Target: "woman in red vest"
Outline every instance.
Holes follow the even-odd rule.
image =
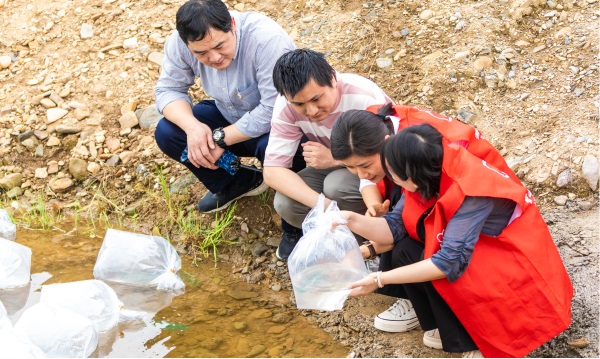
[[[385,176],[380,159],[380,153],[386,138],[404,128],[417,124],[427,123],[438,129],[448,141],[460,143],[477,156],[498,167],[510,171],[507,164],[498,152],[477,129],[454,119],[425,109],[409,106],[387,104],[383,106],[373,106],[365,110],[353,110],[343,113],[333,126],[331,137],[331,149],[333,158],[342,162],[349,170],[360,177],[360,191],[368,210],[365,215],[372,217],[379,217],[388,213],[400,199],[401,187]],[[374,320],[374,326],[378,329],[390,332],[404,332],[418,327],[418,321],[412,305],[402,285],[396,285],[378,289],[378,293],[400,298],[387,310],[377,315]],[[365,259],[371,259],[380,254],[379,270],[386,271],[395,268],[394,259],[402,256],[403,246],[383,245],[376,242],[364,241],[360,248]],[[443,349],[437,328],[426,332],[423,337],[424,344],[432,348]]]
[[[404,189],[403,197],[392,211],[381,218],[368,217],[345,211],[341,212],[352,231],[372,241],[403,246],[403,255],[396,259],[397,269],[374,273],[350,285],[351,296],[365,295],[379,287],[402,284],[413,304],[423,331],[438,328],[444,351],[462,352],[471,357],[522,357],[566,329],[571,321],[570,305],[573,289],[555,245],[530,193],[514,175],[496,167],[465,149],[460,142],[450,142],[429,124],[408,127],[385,142],[382,152],[382,166],[394,181]]]

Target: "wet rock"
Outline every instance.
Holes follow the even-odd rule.
[[[291,321],[291,317],[292,316],[287,313],[283,312],[274,314],[271,320],[272,322],[280,324],[285,324]]]
[[[280,290],[282,289],[281,285],[277,284],[274,284],[270,286],[270,289],[276,292],[282,291]]]
[[[53,191],[57,193],[62,193],[67,191],[74,184],[73,180],[67,177],[62,178],[50,181],[49,185],[52,191]]]
[[[258,283],[266,278],[266,277],[265,273],[261,272],[254,272],[248,277],[247,282],[250,283]]]
[[[384,58],[377,58],[376,61],[378,67],[382,69],[389,67],[393,64],[393,60],[390,58],[386,57]]]
[[[257,243],[253,246],[252,250],[252,254],[256,257],[257,257],[261,255],[266,252],[269,248],[266,244],[262,243]]]
[[[558,176],[556,184],[558,188],[560,188],[564,187],[573,181],[573,177],[571,172],[570,169],[565,169],[567,170],[562,171]]]
[[[23,181],[23,175],[20,173],[14,173],[6,176],[0,179],[0,188],[4,189],[4,190],[8,191],[15,187],[19,187],[22,185]]]
[[[200,341],[199,346],[205,349],[210,350],[214,350],[221,344],[222,340],[222,339],[217,337],[213,337],[211,338],[206,338]]]
[[[252,318],[257,319],[263,319],[268,318],[272,316],[272,312],[270,310],[266,309],[258,309],[254,311],[248,315]]]
[[[233,324],[235,329],[238,331],[242,332],[246,330],[248,327],[247,323],[243,322],[234,322]]]
[[[248,352],[247,357],[255,357],[261,354],[267,349],[266,346],[259,344],[260,345],[256,345]]]
[[[69,171],[72,176],[75,180],[80,180],[85,179],[88,175],[87,166],[87,162],[81,159],[77,158],[71,158],[69,162]]]
[[[227,295],[234,299],[239,300],[243,300],[248,299],[255,298],[259,296],[259,293],[251,291],[247,291],[241,290],[232,289],[227,292]]]
[[[147,108],[136,111],[136,115],[138,118],[140,128],[149,128],[158,123],[163,117],[157,110],[155,104],[147,107]]]
[[[279,334],[285,331],[286,329],[286,327],[284,326],[273,326],[269,328],[267,332],[269,334]]]
[[[584,157],[582,168],[583,177],[584,177],[592,190],[596,191],[598,187],[598,183],[600,175],[600,167],[598,159],[593,155],[589,154]]]
[[[564,195],[559,195],[561,196],[557,196],[554,198],[554,202],[558,205],[561,206],[565,206],[567,202],[568,198],[568,197]]]

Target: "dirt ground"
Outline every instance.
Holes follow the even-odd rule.
[[[576,289],[573,305],[573,323],[567,331],[532,353],[532,357],[599,357],[598,310],[598,174],[599,142],[598,19],[600,13],[597,0],[464,0],[396,1],[251,0],[226,2],[232,9],[263,12],[281,24],[299,46],[322,51],[338,71],[358,73],[375,81],[398,103],[416,105],[460,119],[478,128],[502,153],[515,172],[532,192],[548,223]],[[50,208],[68,210],[76,202],[83,207],[102,196],[115,212],[134,214],[147,230],[170,236],[169,229],[156,227],[164,217],[156,168],[168,179],[174,192],[186,193],[189,212],[206,189],[188,178],[184,168],[164,157],[153,141],[153,86],[158,76],[164,40],[173,30],[176,9],[184,2],[167,0],[53,0],[0,0],[0,189],[3,203],[24,211],[41,195]],[[280,234],[271,198],[240,200],[229,236],[240,243],[220,251],[219,266],[233,265],[233,274],[277,291],[291,289],[285,265],[273,256]],[[390,306],[394,299],[376,296],[348,300],[346,310],[332,313],[308,312],[304,314],[351,348],[351,357],[445,357],[456,356],[423,347],[420,329],[404,334],[380,333],[372,327],[373,316]],[[200,83],[190,91],[196,100],[204,97]],[[179,247],[182,253],[190,249],[183,242]],[[209,224],[215,216],[202,215]],[[92,207],[91,216],[104,208]]]

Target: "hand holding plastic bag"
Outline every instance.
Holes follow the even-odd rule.
[[[325,209],[325,197],[321,193],[316,207],[309,212],[302,225],[304,234],[292,252],[288,260],[288,267],[294,290],[298,309],[341,310],[350,290],[346,289],[348,284],[364,277],[367,273],[366,268],[355,237],[345,224],[345,220],[340,216],[336,201],[332,203]]]

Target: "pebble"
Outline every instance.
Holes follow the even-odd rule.
[[[86,178],[88,174],[87,169],[87,162],[81,159],[77,158],[71,158],[69,161],[69,166],[68,166],[71,176],[76,180],[81,180]]]
[[[461,108],[458,112],[458,116],[461,121],[468,123],[469,119],[474,115],[474,113],[465,108]]]
[[[55,146],[59,146],[61,144],[60,140],[56,137],[55,136],[51,136],[48,140],[46,144],[46,146],[52,147]]]
[[[459,20],[461,21],[458,21],[455,27],[455,30],[461,30],[466,27],[466,22],[463,20]]]
[[[57,107],[57,105],[55,102],[48,98],[44,98],[40,100],[40,104],[44,107],[48,109]]]
[[[106,165],[110,167],[113,167],[117,165],[120,161],[120,159],[118,155],[113,155],[106,161]]]
[[[408,28],[405,28],[400,31],[401,38],[402,37],[406,37],[408,36],[410,32]]]
[[[558,188],[560,188],[564,187],[570,183],[572,182],[573,178],[572,174],[570,170],[571,169],[567,169],[563,171],[558,175],[558,176],[556,184]]]
[[[491,67],[493,63],[493,59],[491,57],[487,56],[483,56],[476,59],[473,64],[474,68],[478,71],[482,71],[489,70]]]
[[[94,33],[92,25],[86,24],[82,24],[80,31],[80,37],[85,40],[85,39],[89,39],[93,37],[94,35]]]
[[[378,67],[382,69],[389,67],[393,64],[393,60],[390,58],[386,57],[384,58],[377,58],[376,61]]]
[[[0,188],[1,188],[8,191],[9,190],[15,187],[19,187],[22,185],[23,181],[23,175],[20,173],[11,173],[13,174],[9,174],[4,177],[0,179]]]
[[[419,18],[423,20],[427,20],[434,16],[434,12],[428,8],[420,13]]]
[[[46,167],[41,167],[43,168],[36,168],[34,177],[37,178],[43,179],[48,177],[48,172]]]
[[[123,48],[128,49],[136,49],[138,46],[138,42],[137,37],[132,37],[134,38],[125,39],[123,42]]]
[[[7,68],[11,65],[12,61],[10,57],[11,56],[0,56],[0,68],[5,69],[3,68]]]
[[[129,129],[139,124],[139,121],[135,113],[131,111],[126,113],[119,118],[119,122],[121,126],[122,129]]]
[[[62,193],[67,191],[74,183],[72,179],[67,177],[63,177],[55,180],[50,181],[49,185],[52,191],[58,193]]]
[[[147,60],[151,62],[160,66],[161,65],[164,58],[164,54],[160,52],[151,52],[148,56]]]
[[[91,112],[89,108],[85,107],[78,107],[80,108],[76,108],[73,112],[73,115],[76,119],[80,121],[90,116]]]
[[[50,124],[64,117],[68,112],[69,111],[61,108],[49,108],[46,113],[47,119],[47,123]]]
[[[470,51],[466,50],[468,51],[465,51],[459,52],[454,55],[454,59],[460,61],[465,59],[466,58],[470,55]]]
[[[589,154],[584,157],[582,169],[583,176],[592,190],[595,191],[598,189],[598,183],[600,175],[600,165],[598,159],[593,155]]]
[[[135,112],[139,122],[139,126],[142,128],[150,128],[159,122],[163,117],[158,111],[155,103],[154,105],[149,106],[144,109],[141,109]]]
[[[105,144],[106,148],[108,149],[109,153],[115,153],[120,149],[121,143],[119,139],[117,138],[111,137],[106,139]]]
[[[261,242],[259,242],[255,244],[252,249],[252,254],[256,257],[260,256],[261,255],[266,252],[269,248],[267,245]]]
[[[62,134],[74,134],[79,133],[83,130],[80,126],[67,124],[61,124],[57,126],[56,127],[56,132]]]
[[[95,174],[99,172],[100,168],[101,168],[99,164],[95,162],[90,162],[87,166],[87,171],[93,174]]]
[[[14,199],[20,197],[22,194],[22,189],[19,187],[15,187],[13,188],[4,194],[9,198]]]
[[[568,198],[568,197],[564,195],[562,195],[554,197],[554,201],[557,205],[561,206],[565,206],[567,202]]]

